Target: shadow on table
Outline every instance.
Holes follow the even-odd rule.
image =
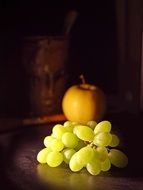
[[[143,184],[143,175],[142,171],[143,167],[141,164],[143,159],[141,152],[142,147],[138,145],[140,145],[142,140],[142,135],[140,126],[137,131],[138,125],[141,125],[141,120],[138,121],[133,119],[130,117],[127,119],[120,120],[120,116],[119,118],[112,118],[113,124],[118,122],[118,126],[121,126],[121,130],[123,134],[123,139],[124,139],[129,159],[129,163],[127,167],[123,169],[112,167],[109,172],[103,172],[97,176],[93,176],[88,173],[85,169],[77,173],[71,172],[69,168],[65,167],[65,165],[55,168],[51,168],[46,165],[38,165],[36,160],[36,156],[39,150],[44,147],[43,142],[43,138],[51,133],[52,126],[37,126],[31,127],[27,130],[21,130],[12,134],[8,138],[8,136],[2,137],[7,140],[1,148],[3,156],[2,157],[1,164],[4,172],[5,182],[11,184],[12,190],[22,189],[26,190],[35,189],[33,190],[54,189],[80,189],[84,190],[91,189],[103,190],[120,189],[134,189],[142,190]],[[124,126],[121,124],[124,123]]]

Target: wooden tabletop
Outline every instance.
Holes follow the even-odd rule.
[[[97,190],[124,190],[122,189],[131,190],[143,190],[143,166],[142,162],[143,158],[142,153],[142,148],[143,140],[141,132],[143,127],[142,122],[142,117],[138,116],[126,115],[123,114],[119,115],[109,116],[105,119],[109,119],[113,124],[113,126],[116,131],[120,131],[124,145],[123,147],[127,153],[129,158],[129,165],[124,169],[120,169],[112,167],[110,171],[102,173],[97,176],[93,176],[89,174],[86,170],[82,170],[76,173],[71,171],[68,167],[64,165],[64,164],[56,168],[51,168],[46,165],[40,165],[36,160],[36,156],[39,150],[44,147],[43,142],[44,137],[50,134],[55,123],[62,123],[62,121],[41,124],[31,125],[24,127],[19,126],[18,129],[8,131],[0,133],[0,187],[3,187],[3,189],[20,190],[30,190],[32,189],[37,190],[52,189],[50,190],[68,189]]]

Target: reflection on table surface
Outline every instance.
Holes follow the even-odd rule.
[[[79,172],[72,172],[68,167],[68,166],[63,165],[56,168],[52,168],[50,167],[46,164],[41,164],[37,165],[37,174],[41,181],[45,186],[48,185],[55,188],[56,189],[69,189],[74,190],[72,189],[79,190],[92,190],[96,189],[97,190],[104,189],[108,190],[115,189],[119,186],[123,189],[128,185],[125,184],[129,183],[129,180],[134,186],[134,182],[131,182],[131,179],[118,176],[118,177],[110,172],[104,172],[97,176],[93,176],[88,173],[86,169],[83,169]]]
[[[14,187],[6,188],[13,190],[28,190],[35,189],[33,190],[44,189],[86,189],[109,190],[116,189],[120,190],[124,189],[131,190],[142,190],[143,188],[142,161],[142,155],[137,156],[136,152],[139,152],[140,148],[138,145],[141,141],[142,131],[140,127],[143,119],[128,117],[124,114],[121,116],[117,116],[109,118],[111,122],[112,121],[114,129],[120,129],[120,134],[122,134],[124,142],[128,151],[129,162],[129,166],[125,169],[116,169],[112,168],[109,172],[104,172],[97,176],[92,176],[84,169],[77,173],[70,171],[69,167],[63,164],[56,168],[52,168],[45,164],[43,166],[37,163],[36,156],[40,149],[44,146],[43,141],[44,137],[50,134],[55,123],[59,123],[59,121],[54,123],[21,127],[16,130],[3,133],[0,134],[0,151],[1,155],[0,160],[0,167],[1,173],[5,179],[0,181],[0,185],[6,185],[10,184]],[[134,139],[134,131],[135,127],[138,128],[138,138]]]

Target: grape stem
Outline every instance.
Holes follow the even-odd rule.
[[[110,152],[110,148],[108,147],[106,147],[108,152]]]
[[[90,144],[91,148],[97,148],[97,147],[92,141]]]
[[[89,141],[85,141],[83,142],[87,145],[91,143]]]
[[[85,141],[84,142],[85,144],[90,146],[92,148],[97,148],[97,147],[93,142]]]
[[[85,144],[90,146],[92,148],[97,148],[97,147],[93,142],[85,141],[84,142]],[[108,147],[106,147],[108,152],[110,152],[110,148]]]

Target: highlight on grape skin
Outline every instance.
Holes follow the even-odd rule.
[[[104,120],[98,123],[95,121],[88,121],[86,125],[79,123],[71,121],[66,121],[62,124],[57,124],[53,126],[52,130],[51,135],[48,135],[43,138],[43,143],[44,147],[38,152],[37,157],[37,161],[41,164],[47,164],[51,167],[57,167],[64,162],[72,172],[78,172],[84,168],[86,168],[87,172],[92,175],[99,175],[101,171],[106,172],[112,169],[112,165],[118,168],[123,168],[127,166],[128,162],[128,158],[122,150],[118,150],[118,146],[120,145],[120,140],[116,133],[115,135],[112,130],[112,123],[106,120]]]

